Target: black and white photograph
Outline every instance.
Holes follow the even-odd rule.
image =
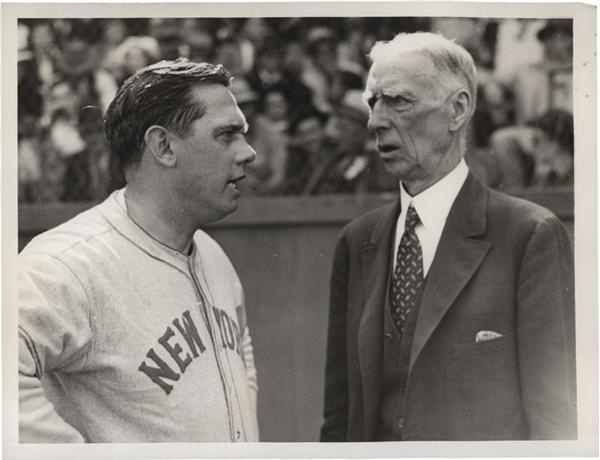
[[[355,457],[598,456],[598,412],[596,6],[579,3],[554,4],[429,2],[227,3],[217,4],[2,4],[2,98],[3,458]]]

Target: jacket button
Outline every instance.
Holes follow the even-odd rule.
[[[385,332],[384,339],[386,343],[391,343],[393,339],[392,335],[390,333],[386,333]]]
[[[400,418],[397,423],[397,425],[399,429],[403,429],[404,427],[404,419],[402,418]]]

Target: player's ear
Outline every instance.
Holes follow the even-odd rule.
[[[458,131],[462,127],[463,127],[468,120],[471,114],[473,101],[471,95],[465,89],[461,89],[452,96],[452,104],[451,117],[449,126],[449,130],[452,132]]]
[[[151,125],[146,131],[144,137],[147,148],[156,160],[162,165],[166,167],[174,167],[177,162],[176,156],[171,147],[170,136],[170,132],[165,128],[159,125]]]

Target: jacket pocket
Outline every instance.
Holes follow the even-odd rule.
[[[515,333],[513,331],[496,338],[479,342],[460,343],[452,346],[451,351],[451,359],[460,359],[464,357],[489,354],[505,348],[515,348],[514,343]]]
[[[451,439],[519,439],[522,435],[523,419],[520,398],[516,337],[514,331],[488,341],[456,344],[451,347],[451,358],[447,362],[447,374],[446,409],[452,420],[449,424],[448,435]]]
[[[481,342],[463,343],[453,345],[451,349],[451,358],[448,363],[449,367],[448,377],[452,380],[461,380],[504,379],[509,375],[513,375],[517,371],[515,334],[513,331],[498,338]]]

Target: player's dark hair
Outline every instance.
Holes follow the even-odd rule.
[[[219,84],[229,87],[231,76],[222,65],[214,65],[207,63],[196,63],[181,58],[174,61],[162,61],[141,69],[123,83],[107,110],[104,120],[105,133],[113,154],[117,156],[124,170],[140,161],[143,151],[145,131],[152,125],[158,125],[180,134],[185,134],[191,123],[204,115],[206,108],[202,102],[193,96],[192,89],[199,84]]]

